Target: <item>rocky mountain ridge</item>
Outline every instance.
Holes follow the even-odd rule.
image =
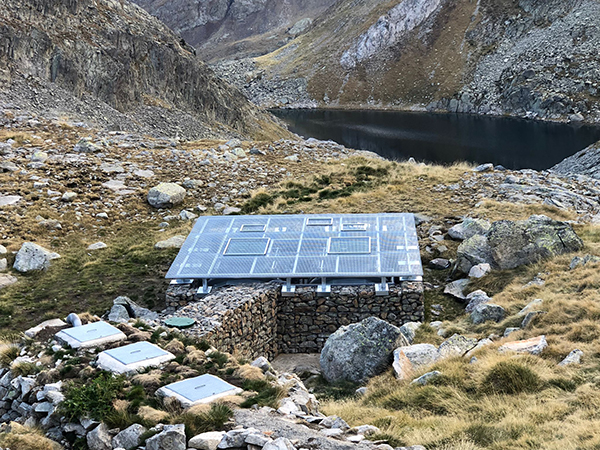
[[[266,136],[270,133],[285,135],[272,118],[252,105],[236,90],[219,79],[197,58],[193,49],[161,23],[136,5],[114,0],[78,0],[59,2],[47,0],[7,0],[0,3],[0,37],[4,43],[0,50],[0,61],[4,67],[1,72],[0,85],[5,103],[53,115],[80,116],[84,120],[95,117],[112,129],[140,129],[157,133],[172,129],[175,135],[194,137],[233,134]],[[97,103],[92,107],[85,105],[91,102]]]
[[[369,2],[357,0],[350,5],[339,1],[317,19],[310,30],[274,52],[239,64],[224,62],[217,64],[217,71],[246,92],[249,98],[261,105],[271,107],[307,107],[307,96],[315,107],[390,108],[514,116],[551,120],[600,122],[598,74],[600,70],[595,53],[600,41],[600,30],[597,26],[600,4],[596,0],[532,1],[405,0],[392,2]],[[289,84],[294,88],[281,90],[282,80]],[[255,69],[248,71],[248,64],[255,64]]]

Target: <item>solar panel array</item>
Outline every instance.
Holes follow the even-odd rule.
[[[333,278],[396,277],[412,279],[423,275],[414,218],[413,214],[392,213],[388,214],[334,214],[312,215],[232,216],[204,216],[199,218],[167,274],[168,279],[227,279],[254,278],[259,279],[324,277]]]

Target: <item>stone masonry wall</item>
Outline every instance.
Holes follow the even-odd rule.
[[[352,286],[332,286],[330,297],[317,297],[316,287],[307,287],[297,288],[295,297],[279,297],[277,318],[280,353],[301,353],[320,352],[327,338],[341,326],[358,322],[370,316],[378,317],[398,326],[411,321],[423,321],[424,315],[422,282],[403,282],[402,284],[390,286],[390,293],[385,296],[376,296],[374,285]]]
[[[194,302],[193,295],[197,286],[171,286],[167,293],[167,312],[196,319],[197,324],[186,332],[209,340],[220,349],[231,352],[235,349],[250,359],[261,355],[271,358],[279,353],[303,353],[320,352],[328,336],[341,326],[357,322],[371,316],[376,316],[398,326],[410,321],[424,321],[423,287],[421,282],[403,282],[399,285],[391,285],[389,295],[376,297],[373,285],[353,286],[332,286],[331,293],[328,297],[318,297],[315,287],[298,287],[294,297],[282,297],[280,285],[274,283],[231,286],[216,289],[209,295]]]

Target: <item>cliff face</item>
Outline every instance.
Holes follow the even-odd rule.
[[[489,114],[506,114],[543,119],[600,120],[600,89],[596,81],[600,75],[600,60],[596,57],[600,44],[600,3],[596,0],[355,0],[348,2],[340,0],[319,17],[308,32],[275,51],[252,61],[266,74],[259,79],[239,84],[250,94],[260,91],[263,105],[276,106],[285,103],[306,105],[306,93],[320,106],[395,107]],[[269,86],[270,80],[304,79],[307,93],[285,92],[280,94]],[[229,79],[227,70],[219,72]],[[273,91],[273,95],[265,95],[265,91]]]
[[[207,127],[223,127],[245,135],[262,135],[261,129],[278,130],[270,117],[249,103],[241,93],[216,77],[212,71],[196,57],[195,51],[164,25],[137,6],[114,0],[3,0],[0,4],[0,65],[6,67],[3,77],[5,90],[24,79],[57,86],[80,98],[90,96],[123,113],[146,106],[161,107],[164,114],[176,113],[189,115]]]
[[[243,55],[260,55],[276,49],[307,29],[315,18],[333,4],[334,0],[176,0],[169,1],[158,0],[132,0],[161,20],[185,39],[189,43],[197,48],[200,56],[206,60]]]

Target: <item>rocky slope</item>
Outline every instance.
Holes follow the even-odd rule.
[[[200,55],[205,59],[229,57],[243,55],[260,55],[279,48],[294,37],[306,31],[312,25],[312,20],[333,4],[335,0],[288,0],[284,1],[270,0],[178,0],[165,2],[161,0],[132,0],[160,19],[198,49]]]
[[[0,49],[0,88],[5,105],[15,106],[57,117],[64,115],[81,117],[115,129],[139,129],[146,132],[197,137],[218,134],[243,134],[255,137],[286,134],[267,115],[252,105],[237,91],[219,79],[197,58],[193,49],[157,20],[135,5],[113,0],[76,0],[60,2],[45,0],[7,0],[0,3],[0,38],[3,43]]]
[[[596,179],[600,178],[600,141],[565,159],[558,164],[554,166],[551,170],[557,173],[564,174],[579,174],[588,176]]]
[[[600,69],[595,53],[600,41],[600,30],[597,26],[600,4],[594,0],[576,0],[541,2],[530,0],[501,1],[435,0],[372,1],[358,0],[351,3],[339,1],[318,18],[312,28],[277,51],[243,64],[241,69],[234,65],[219,66],[219,73],[246,90],[250,98],[265,106],[306,105],[307,95],[319,106],[386,107],[518,116],[553,120],[600,121],[599,92],[596,80]],[[281,91],[281,79],[301,80],[289,89]],[[248,77],[248,64],[257,64],[254,73],[263,71],[261,77]]]

